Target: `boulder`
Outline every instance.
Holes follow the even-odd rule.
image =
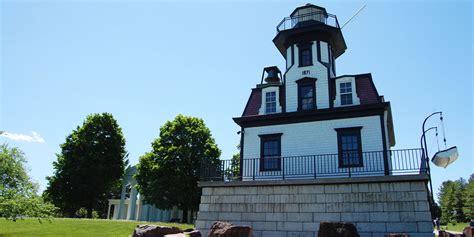
[[[253,232],[251,227],[247,226],[242,226],[234,225],[230,223],[222,222],[215,222],[211,227],[208,237],[253,237]]]
[[[180,228],[174,227],[158,226],[145,224],[143,225],[138,225],[135,229],[133,233],[132,237],[163,237],[166,235],[183,233],[183,232]]]
[[[442,230],[440,230],[439,233],[439,235],[437,236],[442,237],[463,237],[466,236],[462,233],[454,233]]]
[[[193,230],[189,231],[190,230],[183,232],[186,234],[190,237],[202,237],[202,236],[199,230]]]
[[[409,234],[403,233],[389,233],[391,234],[386,234],[385,237],[409,237]]]
[[[361,237],[358,233],[357,229],[352,223],[340,222],[321,222],[320,225],[318,233],[318,237]]]
[[[465,228],[464,228],[463,232],[466,237],[474,237],[474,228],[472,227],[467,227]]]

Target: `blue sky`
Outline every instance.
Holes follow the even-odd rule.
[[[138,163],[138,157],[151,149],[150,143],[158,136],[160,126],[180,113],[203,118],[222,151],[222,158],[230,158],[237,150],[239,127],[230,119],[241,115],[252,87],[259,83],[263,67],[273,65],[284,68],[284,60],[272,42],[278,23],[296,7],[307,3],[302,1],[213,1],[197,2],[145,1],[1,1],[0,76],[0,130],[21,134],[37,133],[45,142],[16,141],[0,136],[0,141],[21,148],[26,154],[32,177],[44,189],[46,185],[45,176],[52,175],[52,164],[60,150],[59,145],[90,113],[111,112],[122,128],[126,139],[131,164]],[[440,110],[444,112],[448,146],[457,145],[460,151],[460,159],[446,169],[434,167],[432,172],[435,190],[443,180],[469,176],[474,171],[473,152],[473,73],[472,69],[473,45],[473,4],[469,1],[367,1],[320,1],[311,3],[325,7],[343,23],[366,2],[368,6],[342,30],[349,50],[336,60],[338,75],[365,73],[371,73],[380,94],[392,103],[397,148],[418,148],[422,121],[430,113]],[[431,155],[437,150],[434,135],[430,133],[428,141]],[[437,119],[432,119],[427,126],[436,125]]]

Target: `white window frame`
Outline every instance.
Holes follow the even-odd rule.
[[[276,92],[277,91],[269,91],[265,93],[265,114],[269,114],[276,113],[277,109]],[[274,99],[270,101],[267,99]],[[269,109],[272,109],[272,111],[269,111]],[[274,95],[269,95],[269,94],[273,94]]]
[[[336,97],[334,101],[334,107],[344,107],[349,106],[360,105],[360,100],[357,94],[355,77],[344,77],[342,78],[337,78],[335,82],[336,86]],[[340,85],[343,83],[351,83],[351,88],[352,100],[352,104],[342,105],[341,102],[341,98]],[[350,94],[348,93],[343,93],[346,94]]]
[[[353,89],[352,89],[353,87],[351,82],[341,82],[339,83],[340,89],[340,94],[341,106],[352,105],[353,103],[352,97]],[[342,101],[343,103],[342,97],[345,95],[350,95],[351,101],[351,103],[343,104]],[[342,92],[342,85],[350,85],[347,87],[345,87],[350,89],[350,92]]]
[[[281,113],[282,109],[279,100],[279,88],[274,86],[272,86],[268,87],[262,88],[262,92],[261,95],[262,101],[261,106],[259,110],[259,115],[272,114],[277,113]],[[275,92],[275,112],[269,113],[267,113],[266,106],[267,108],[266,95],[269,92]]]

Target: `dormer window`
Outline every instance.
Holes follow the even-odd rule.
[[[299,59],[299,67],[309,66],[313,65],[312,54],[312,42],[307,43],[299,44],[298,47],[299,53],[298,51]]]
[[[334,107],[339,107],[360,105],[360,99],[357,94],[357,87],[356,78],[352,76],[345,76],[341,77],[335,78],[335,91],[336,93],[334,103]]]
[[[343,82],[345,83],[340,83],[340,89],[341,105],[351,105],[353,104],[352,95],[352,83],[350,82]]]
[[[276,93],[275,91],[265,92],[265,114],[277,113],[276,112]]]

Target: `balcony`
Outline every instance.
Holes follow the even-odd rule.
[[[340,28],[337,18],[335,15],[330,14],[322,12],[314,12],[310,13],[294,16],[285,18],[278,24],[277,29],[277,33],[285,30],[294,29],[307,26],[321,24],[331,26],[336,28]]]
[[[261,158],[244,158],[242,166],[237,162],[230,160],[220,160],[219,162],[207,163],[203,163],[201,169],[201,181],[223,181],[227,182],[238,181],[291,180],[312,179],[335,178],[368,177],[394,175],[406,175],[423,174],[427,172],[426,165],[422,163],[423,153],[423,149],[405,149],[401,150],[361,152],[361,158],[356,164],[351,158],[352,156],[341,162],[339,154],[324,154],[299,156],[268,158],[264,160]]]
[[[283,19],[276,28],[277,33],[273,41],[283,57],[286,57],[286,51],[289,46],[304,41],[320,41],[331,42],[332,49],[336,58],[343,54],[347,48],[345,41],[336,16],[322,11],[317,11],[290,16]]]

